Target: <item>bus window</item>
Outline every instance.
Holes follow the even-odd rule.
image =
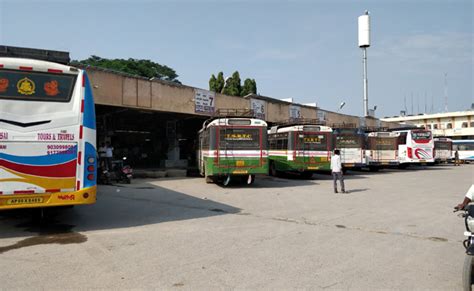
[[[402,145],[406,145],[407,141],[407,132],[401,132],[398,138],[398,144]]]
[[[412,131],[412,138],[414,141],[423,140],[431,139],[431,132],[429,131]]]
[[[298,149],[303,150],[314,150],[318,151],[327,150],[327,138],[325,134],[303,134],[305,135],[299,137],[298,142]]]
[[[260,129],[256,128],[221,128],[219,134],[220,138],[220,142],[219,147],[222,149],[226,148],[227,149],[243,150],[250,149],[260,149]]]
[[[336,138],[336,147],[339,148],[357,148],[361,147],[361,143],[360,138],[358,135],[337,135]]]
[[[10,99],[30,101],[68,102],[71,98],[77,75],[60,74],[46,73],[40,72],[5,70],[0,70],[0,99]]]

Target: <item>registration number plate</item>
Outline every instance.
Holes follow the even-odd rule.
[[[29,198],[16,198],[8,199],[6,203],[8,205],[13,205],[28,204],[43,203],[43,198],[41,197],[33,197]]]
[[[420,160],[421,163],[425,163],[427,161],[425,160]]]
[[[313,166],[308,166],[307,169],[310,170],[315,170],[319,169],[319,167]]]
[[[236,161],[236,165],[237,167],[241,167],[245,165],[245,162],[241,160],[237,160],[239,161]]]
[[[354,164],[352,163],[347,163],[349,164],[345,164],[342,166],[347,167],[354,167]]]
[[[249,172],[246,170],[237,170],[233,171],[233,174],[246,174]]]

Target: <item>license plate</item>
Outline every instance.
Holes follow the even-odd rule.
[[[28,204],[43,203],[43,198],[41,197],[33,197],[29,198],[16,198],[8,199],[6,203],[8,205],[13,205]]]
[[[313,166],[308,166],[307,169],[310,170],[315,170],[319,169],[319,167]]]
[[[245,161],[239,160],[240,161],[236,161],[236,165],[237,167],[241,167],[245,165]]]
[[[347,163],[349,164],[345,164],[342,166],[347,167],[354,167],[354,164],[352,163]]]
[[[246,170],[237,170],[233,171],[233,174],[246,174],[249,172]]]
[[[422,163],[425,163],[427,161],[425,160],[418,160]]]

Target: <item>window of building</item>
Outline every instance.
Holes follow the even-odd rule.
[[[461,127],[463,128],[467,128],[468,126],[468,122],[463,122]]]
[[[471,121],[470,123],[470,127],[474,127],[474,122]]]
[[[438,129],[438,124],[434,124],[433,127],[433,129]]]
[[[431,129],[432,128],[431,125],[427,125],[426,124],[425,129]]]
[[[447,129],[452,129],[452,123],[447,123],[446,126]]]

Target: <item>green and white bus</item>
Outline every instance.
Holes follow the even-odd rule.
[[[223,118],[211,119],[203,123],[203,127],[199,132],[198,166],[201,175],[205,177],[207,183],[216,182],[221,181],[225,187],[233,180],[239,180],[245,182],[250,185],[255,181],[255,175],[262,174],[268,174],[267,128],[267,123],[261,119],[249,118],[233,117],[231,118]]]
[[[317,171],[329,171],[332,146],[332,130],[330,127],[316,124],[292,124],[288,125],[274,126],[268,131],[269,135],[269,159],[270,175],[275,176],[280,172],[292,172],[297,173],[306,178],[312,177],[313,173]]]

